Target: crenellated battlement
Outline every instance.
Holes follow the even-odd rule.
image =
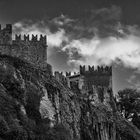
[[[66,72],[66,76],[71,76],[71,72]]]
[[[15,39],[16,41],[20,41],[21,39],[21,34],[19,35],[15,35]]]
[[[101,66],[97,66],[96,70],[94,66],[88,66],[88,70],[86,70],[86,66],[85,65],[83,66],[80,65],[80,73],[81,75],[88,74],[93,74],[97,75],[95,74],[99,75],[98,74],[102,75],[103,74],[112,75],[112,67],[110,66],[104,66],[106,67]]]
[[[79,72],[66,72],[65,76],[66,74],[66,77],[71,77],[76,76],[80,74]]]
[[[94,75],[110,75],[111,77],[112,73],[112,67],[110,66],[97,66],[96,68],[93,66],[91,66],[89,65],[87,70],[85,65],[83,66],[80,65],[79,70],[79,72],[66,72],[65,76],[66,74],[66,77],[69,77],[74,76],[79,74],[82,75],[88,74],[91,75],[89,74]]]
[[[17,35],[16,33],[14,41],[18,42],[22,41],[29,42],[33,42],[31,43],[36,42],[38,42],[42,44],[46,45],[47,42],[46,35],[43,36],[41,33],[40,38],[38,38],[38,35],[34,35],[32,34],[31,38],[29,34],[25,35],[24,33],[23,37],[21,34]]]
[[[59,75],[64,76],[63,73],[64,72],[55,71],[54,74],[54,76]]]

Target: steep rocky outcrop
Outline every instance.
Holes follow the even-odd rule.
[[[134,131],[131,131],[134,127],[124,120],[123,121],[121,117],[117,117],[114,103],[93,103],[93,102],[88,95],[86,96],[81,95],[78,90],[72,91],[67,87],[60,83],[47,71],[43,71],[39,68],[29,63],[19,59],[5,55],[0,55],[0,139],[5,140],[66,140],[116,140],[116,137],[121,138],[121,132],[124,133],[124,131],[121,131],[122,127],[129,129],[128,133]],[[131,135],[137,140],[140,135],[139,131],[135,128],[136,131]]]
[[[41,135],[45,135],[45,132],[38,132],[40,131],[54,131],[51,127],[61,125],[65,126],[65,130],[69,132],[71,137],[80,137],[79,130],[80,124],[79,120],[80,116],[80,109],[78,105],[75,100],[71,100],[74,95],[70,90],[65,88],[62,84],[58,83],[53,77],[46,72],[41,71],[39,68],[19,59],[4,55],[1,55],[0,58],[0,120],[1,130],[0,137],[4,139],[9,139],[9,134],[15,137],[10,139],[25,139],[35,139]],[[44,130],[43,129],[44,126]]]

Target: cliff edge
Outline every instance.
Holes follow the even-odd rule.
[[[113,101],[112,96],[110,96],[112,102],[104,104],[92,101],[90,96],[82,96],[78,90],[74,92],[69,89],[59,82],[51,75],[47,71],[43,71],[38,67],[34,65],[22,60],[18,58],[5,55],[0,55],[0,140],[62,140],[118,140],[121,138],[121,134],[130,134],[134,139],[138,140],[140,136],[140,132],[135,127],[125,120],[121,118],[121,116],[117,115],[117,111],[115,109],[115,104]]]

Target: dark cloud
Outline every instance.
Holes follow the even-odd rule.
[[[100,36],[101,37],[114,36],[119,34],[118,29],[120,24],[121,18],[121,8],[116,6],[112,6],[109,8],[105,8],[90,10],[85,13],[85,16],[77,18],[72,18],[69,16],[61,14],[61,15],[57,17],[51,18],[46,17],[40,20],[23,20],[21,21],[24,28],[27,28],[36,24],[36,27],[40,30],[41,30],[47,27],[53,33],[57,32],[60,29],[64,29],[69,38],[74,39],[87,38],[91,38],[96,35]]]
[[[5,21],[9,21],[14,22],[18,20],[20,20],[24,18],[39,19],[43,17],[47,16],[52,18],[60,15],[61,13],[65,15],[69,15],[70,17],[75,18],[87,17],[89,15],[85,15],[85,12],[87,12],[94,9],[101,9],[105,7],[107,8],[111,6],[112,5],[116,5],[122,9],[123,11],[123,19],[122,17],[123,22],[128,24],[131,23],[135,24],[133,23],[139,24],[140,22],[140,17],[138,13],[140,12],[140,7],[139,9],[140,3],[140,1],[138,0],[91,0],[60,0],[58,3],[58,0],[0,0],[0,16],[4,16],[5,20]]]
[[[105,8],[90,10],[92,11],[87,12],[87,16],[78,20],[78,24],[74,26],[74,28],[77,34],[79,31],[79,38],[84,37],[86,38],[90,37],[92,38],[95,34],[101,37],[114,36],[116,34],[118,34],[118,30],[117,29],[121,20],[121,8],[116,6],[112,6],[109,8]]]
[[[121,21],[121,8],[117,6],[111,6],[110,8],[106,8],[96,9],[90,10],[85,13],[85,16],[79,18],[79,19],[77,18],[73,20],[69,18],[68,23],[67,22],[63,22],[63,23],[61,26],[61,28],[64,28],[67,34],[72,38],[78,39],[83,38],[93,38],[93,36],[97,35],[100,37],[117,36],[118,36],[121,34],[117,31],[119,30],[119,26]],[[57,22],[61,22],[62,21],[58,18],[57,17]],[[68,17],[63,17],[66,19],[68,19]]]

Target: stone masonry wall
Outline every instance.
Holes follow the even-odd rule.
[[[47,60],[47,52],[46,37],[44,37],[40,36],[40,40],[37,39],[37,36],[32,36],[32,38],[30,41],[29,39],[29,36],[26,36],[25,35],[23,40],[20,39],[22,38],[17,38],[17,35],[14,41],[13,39],[12,51],[12,55],[15,56],[16,56],[29,61],[36,64],[42,66],[40,67],[45,67],[45,64]],[[41,40],[43,37],[44,41]],[[28,37],[27,39],[26,37],[27,37]]]
[[[5,28],[1,29],[1,25],[0,28],[0,53],[3,54],[9,55],[21,58],[22,59],[26,60],[37,65],[41,66],[42,68],[46,68],[48,64],[47,63],[47,49],[46,40],[46,36],[43,36],[41,34],[39,40],[36,34],[36,36],[32,35],[31,39],[30,40],[29,35],[24,35],[22,40],[21,38],[21,35],[15,35],[15,39],[13,41],[12,38],[12,26],[11,24],[7,24]]]

